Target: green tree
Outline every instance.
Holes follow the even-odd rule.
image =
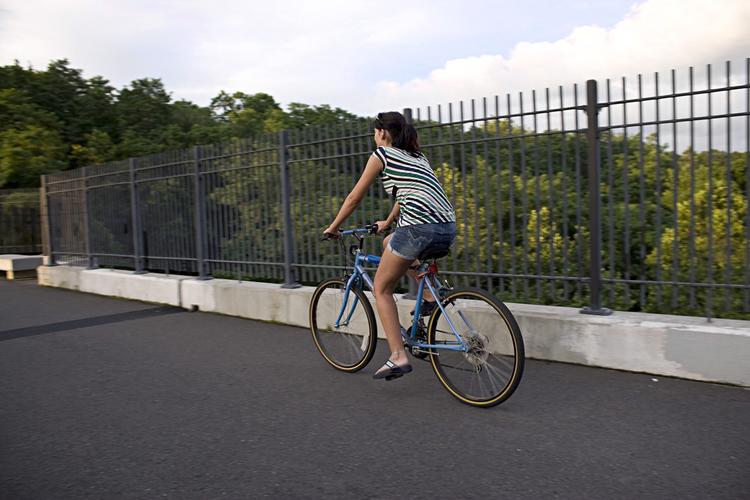
[[[10,129],[0,132],[0,187],[31,187],[38,186],[40,175],[58,170],[64,167],[65,147],[59,135],[55,131],[31,125],[20,129]]]
[[[34,104],[30,97],[24,92],[20,90],[11,88],[0,89],[0,131],[14,128],[17,129],[29,126],[34,126],[51,129],[57,129],[61,128],[61,124],[58,120],[55,115]]]
[[[39,106],[55,115],[62,124],[62,128],[58,131],[63,141],[70,144],[83,142],[85,133],[90,132],[90,126],[83,115],[84,107],[84,97],[87,93],[88,87],[80,69],[71,68],[68,59],[63,59],[50,62],[46,71],[36,73],[33,83],[33,95],[35,103]]]
[[[164,149],[162,145],[140,134],[133,129],[129,129],[124,132],[121,142],[115,146],[115,158],[121,159],[146,155],[158,152]]]
[[[343,123],[355,120],[357,116],[346,111],[340,108],[332,108],[328,105],[312,106],[297,102],[293,102],[288,105],[287,115],[284,124],[287,129],[300,128],[313,125],[329,125],[339,123]]]
[[[85,166],[104,163],[113,159],[115,151],[113,142],[108,133],[98,129],[94,129],[91,133],[85,135],[85,145],[75,144],[71,146],[70,156],[73,164],[80,166]]]
[[[147,139],[154,140],[164,127],[169,126],[172,115],[171,97],[165,89],[161,79],[144,78],[135,80],[120,92],[116,105],[121,130],[137,134]]]

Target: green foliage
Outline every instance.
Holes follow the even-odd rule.
[[[171,120],[171,108],[170,104],[171,98],[160,79],[152,79],[146,78],[133,81],[130,86],[121,90],[116,105],[117,115],[119,119],[120,128],[127,131],[131,131],[145,138],[156,137],[161,129],[169,125]]]
[[[84,166],[104,163],[113,159],[114,151],[114,145],[112,140],[108,133],[98,129],[93,129],[91,132],[85,135],[85,145],[74,144],[70,147],[70,160],[77,165]]]
[[[36,140],[51,140],[49,144],[39,144],[26,155],[34,158],[34,164],[17,171],[21,156],[17,151],[12,158],[0,157],[4,172],[0,179],[0,188],[19,185],[32,187],[40,185],[37,175],[169,150],[186,148],[200,144],[212,144],[278,132],[284,129],[313,125],[332,124],[355,118],[351,113],[327,105],[315,106],[299,103],[291,103],[286,112],[270,94],[221,91],[206,108],[184,100],[174,101],[160,78],[140,78],[118,90],[100,75],[85,79],[80,69],[73,68],[67,59],[51,61],[45,70],[23,67],[16,61],[13,65],[0,66],[0,132],[15,130],[9,137],[29,136],[29,130],[34,130]],[[14,148],[18,147],[20,139],[14,139]]]
[[[11,128],[0,133],[0,186],[5,186],[13,188],[33,185],[40,175],[64,167],[65,147],[58,134],[54,130],[33,126],[27,126],[20,129]]]
[[[286,128],[293,129],[300,128],[311,125],[332,125],[338,123],[348,123],[358,118],[356,116],[340,108],[332,108],[328,105],[310,106],[306,104],[293,102],[288,105],[288,112],[284,124]]]
[[[22,90],[10,88],[0,89],[0,116],[3,118],[0,121],[0,130],[17,129],[29,126],[33,126],[51,129],[57,129],[61,126],[56,116],[33,103],[32,99]]]

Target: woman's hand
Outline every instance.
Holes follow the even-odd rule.
[[[384,231],[389,228],[391,224],[387,221],[381,220],[374,223],[378,225],[377,233],[380,234]]]
[[[341,237],[340,233],[339,228],[333,225],[332,225],[323,231],[323,234],[328,236],[332,239],[337,239]]]

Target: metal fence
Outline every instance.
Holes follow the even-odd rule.
[[[0,254],[38,254],[42,252],[42,247],[40,221],[40,201],[38,189],[13,189],[11,190],[0,190]]]
[[[654,76],[599,82],[461,103],[406,111],[419,130],[420,142],[456,209],[459,229],[456,245],[441,267],[458,284],[484,287],[508,301],[581,306],[585,312],[606,314],[609,309],[750,318],[750,59],[738,70],[727,63],[718,77],[709,65],[704,71]],[[319,240],[320,233],[332,220],[373,149],[371,121],[359,120],[127,160],[48,176],[42,181],[48,206],[50,252],[58,262],[233,279],[313,283],[340,271],[344,264],[337,248]],[[347,223],[354,226],[386,217],[391,202],[378,184]]]

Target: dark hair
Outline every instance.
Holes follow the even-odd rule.
[[[378,114],[373,126],[374,128],[388,131],[391,137],[393,146],[406,151],[415,155],[421,154],[417,132],[413,125],[407,123],[403,115],[398,112],[384,112]]]

